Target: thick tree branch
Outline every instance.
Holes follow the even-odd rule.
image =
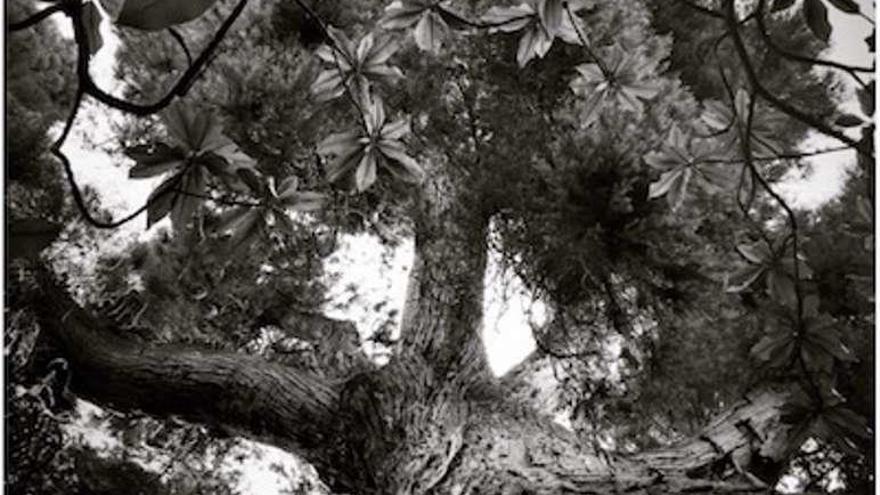
[[[44,276],[35,303],[39,307],[38,320],[44,336],[68,363],[72,374],[70,385],[72,392],[97,403],[125,410],[138,410],[161,417],[173,415],[189,420],[223,427],[241,435],[267,442],[303,455],[306,459],[320,461],[323,449],[332,442],[337,419],[338,391],[335,386],[315,376],[293,368],[270,363],[257,357],[234,353],[209,352],[172,347],[151,347],[137,344],[114,335],[108,323],[98,320],[79,307],[62,288]]]
[[[404,307],[399,351],[404,360],[409,355],[414,355],[430,364],[440,376],[461,377],[466,380],[491,377],[481,339],[482,307],[487,250],[488,216],[483,213],[478,201],[468,190],[465,172],[448,163],[426,163],[428,177],[421,187],[414,214],[416,235],[415,244],[416,255],[410,277],[406,303]]]

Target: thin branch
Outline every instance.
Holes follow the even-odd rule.
[[[568,2],[564,2],[563,4],[567,14],[579,40],[587,53],[595,62],[599,68],[601,72],[606,78],[613,75],[604,63],[601,58],[596,55],[591,49],[589,44],[585,36],[580,29]]]
[[[142,116],[154,114],[168,106],[175,97],[185,95],[195,80],[209,64],[213,54],[217,49],[231,27],[240,15],[249,0],[240,0],[217,31],[212,39],[169,91],[155,102],[144,104],[128,101],[112,95],[97,86],[89,71],[90,54],[88,37],[82,22],[82,5],[77,2],[71,5],[65,4],[65,12],[73,19],[74,35],[75,41],[78,47],[77,76],[83,92],[110,107],[137,116]]]
[[[794,61],[812,65],[817,65],[835,68],[847,72],[861,85],[865,88],[866,84],[858,74],[859,72],[870,73],[874,73],[874,68],[849,65],[833,61],[798,54],[787,50],[776,43],[770,34],[764,19],[764,12],[766,0],[760,0],[757,9],[759,13],[756,18],[759,32],[761,36],[772,51],[783,57]]]
[[[749,81],[755,92],[777,109],[801,122],[810,126],[821,133],[834,138],[848,145],[859,153],[873,159],[873,154],[867,151],[855,140],[828,125],[816,116],[808,114],[773,94],[762,85],[755,71],[738,28],[734,0],[726,0],[726,18],[733,42]]]
[[[836,152],[852,150],[850,146],[844,145],[840,146],[824,149],[792,153],[780,153],[773,156],[765,157],[751,157],[752,162],[771,162],[779,160],[792,160],[813,157]],[[698,162],[702,164],[733,164],[744,163],[745,159],[708,159]]]
[[[347,81],[339,59],[340,56],[345,57],[345,53],[338,47],[336,41],[330,32],[327,23],[307,4],[302,0],[296,0],[297,5],[317,24],[328,44],[333,52],[335,65],[345,92],[351,104],[359,113],[359,124],[366,134],[370,134],[366,121],[367,116],[364,109],[358,101]]]
[[[89,210],[87,203],[83,195],[82,190],[76,180],[71,162],[61,149],[69,136],[81,106],[84,93],[80,87],[76,93],[70,110],[61,133],[50,148],[50,152],[61,162],[76,206],[87,223],[97,228],[104,229],[114,229],[129,222],[144,212],[156,201],[169,192],[172,188],[167,189],[153,196],[143,205],[133,212],[116,221],[105,222],[96,218]]]
[[[169,33],[175,40],[181,48],[184,53],[187,60],[188,67],[193,65],[193,59],[191,53],[186,44],[184,37],[175,29],[172,27],[167,29]]]
[[[11,23],[7,26],[8,32],[15,32],[29,28],[39,23],[45,19],[56,13],[64,11],[65,7],[65,3],[61,2],[52,5],[40,11],[21,21]]]

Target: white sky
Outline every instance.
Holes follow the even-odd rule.
[[[340,281],[331,291],[327,312],[331,315],[356,321],[362,334],[371,333],[379,322],[369,310],[376,303],[387,300],[394,307],[402,307],[408,270],[412,263],[412,243],[405,243],[393,254],[390,266],[383,266],[379,242],[367,236],[347,238],[342,243],[343,249],[335,255],[328,265],[328,271],[340,274]],[[484,338],[493,370],[500,374],[513,367],[535,348],[527,322],[528,308],[538,313],[542,312],[516,279],[502,274],[495,257],[491,257],[486,279]],[[87,147],[82,132],[88,132],[92,139],[111,135],[107,113],[102,109],[86,113],[88,118],[81,118],[65,149],[74,164],[79,180],[96,188],[101,194],[103,206],[120,215],[143,204],[157,180],[128,180],[127,167],[119,165],[121,159]],[[831,199],[839,192],[846,170],[854,165],[854,152],[844,151],[808,160],[812,166],[805,178],[794,175],[780,188],[786,198],[799,207],[814,207]],[[871,59],[865,47],[864,39],[872,28],[865,20],[840,13],[829,7],[833,29],[831,44],[824,56],[833,60],[860,65],[870,65]],[[102,27],[106,44],[93,63],[95,77],[106,88],[114,87],[112,64],[117,41],[106,21]],[[249,466],[245,477],[246,491],[257,494],[277,493],[278,475],[265,470],[265,462],[257,462],[263,467]],[[145,220],[142,216],[117,233],[116,247],[134,236],[144,235]],[[832,140],[814,134],[802,145],[803,150],[820,149],[838,145]],[[343,289],[351,283],[359,287],[358,302],[345,312],[335,307],[351,295]],[[847,111],[859,113],[857,103],[851,100],[846,105]],[[870,0],[859,0],[865,12],[873,12]],[[286,459],[279,451],[268,455],[271,460]]]

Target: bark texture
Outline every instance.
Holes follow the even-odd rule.
[[[769,390],[749,396],[711,424],[700,437],[659,451],[612,459],[587,450],[573,435],[521,399],[524,385],[515,377],[500,381],[491,377],[480,338],[488,215],[467,195],[466,174],[454,176],[432,168],[415,210],[416,260],[404,313],[401,343],[395,358],[383,368],[355,367],[342,379],[338,373],[311,373],[244,355],[139,346],[108,335],[106,325],[77,307],[61,289],[43,283],[41,325],[73,369],[72,391],[95,402],[122,409],[137,409],[159,416],[177,415],[191,420],[225,426],[238,433],[288,449],[312,463],[331,488],[340,493],[375,494],[464,494],[746,493],[767,492],[760,462],[783,455],[792,446],[778,422],[784,393]],[[315,334],[303,322],[285,321],[304,336]]]

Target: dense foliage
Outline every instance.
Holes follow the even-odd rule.
[[[782,427],[799,433],[804,449],[781,462],[808,486],[831,490],[833,480],[855,494],[873,483],[873,224],[873,109],[868,103],[874,87],[859,68],[814,72],[831,32],[827,8],[859,14],[853,1],[641,2],[530,0],[516,6],[491,2],[341,2],[334,6],[266,0],[236,4],[127,1],[103,6],[113,13],[121,42],[116,77],[124,83],[124,100],[104,92],[73,66],[86,63],[101,42],[96,20],[103,15],[92,3],[52,3],[75,21],[78,63],[46,49],[31,55],[35,41],[61,43],[45,22],[10,36],[8,100],[14,138],[7,159],[7,207],[12,221],[74,223],[69,210],[62,218],[62,177],[47,156],[47,129],[81,100],[70,96],[74,85],[103,104],[134,116],[121,124],[115,151],[133,179],[160,179],[145,207],[147,228],[169,217],[161,233],[102,260],[86,300],[141,339],[247,350],[302,365],[305,360],[347,360],[358,339],[324,337],[303,352],[304,336],[279,332],[288,313],[316,314],[325,300],[322,262],[343,233],[375,233],[391,247],[412,234],[412,192],[437,163],[468,176],[468,190],[457,200],[491,218],[490,246],[551,314],[546,324],[533,330],[540,354],[549,357],[558,380],[559,408],[585,440],[612,452],[666,445],[698,432],[708,419],[757,384],[781,383],[793,390]],[[840,198],[816,211],[794,211],[776,191],[789,172],[802,165],[801,145],[811,130],[836,138],[857,153],[859,163]],[[845,76],[857,83],[863,116],[838,110]],[[94,228],[123,223],[90,213],[95,205],[77,199],[78,210]],[[212,431],[201,431],[199,454],[210,451]],[[353,374],[363,364],[352,358],[342,369]],[[28,12],[15,6],[8,17],[23,20]]]

